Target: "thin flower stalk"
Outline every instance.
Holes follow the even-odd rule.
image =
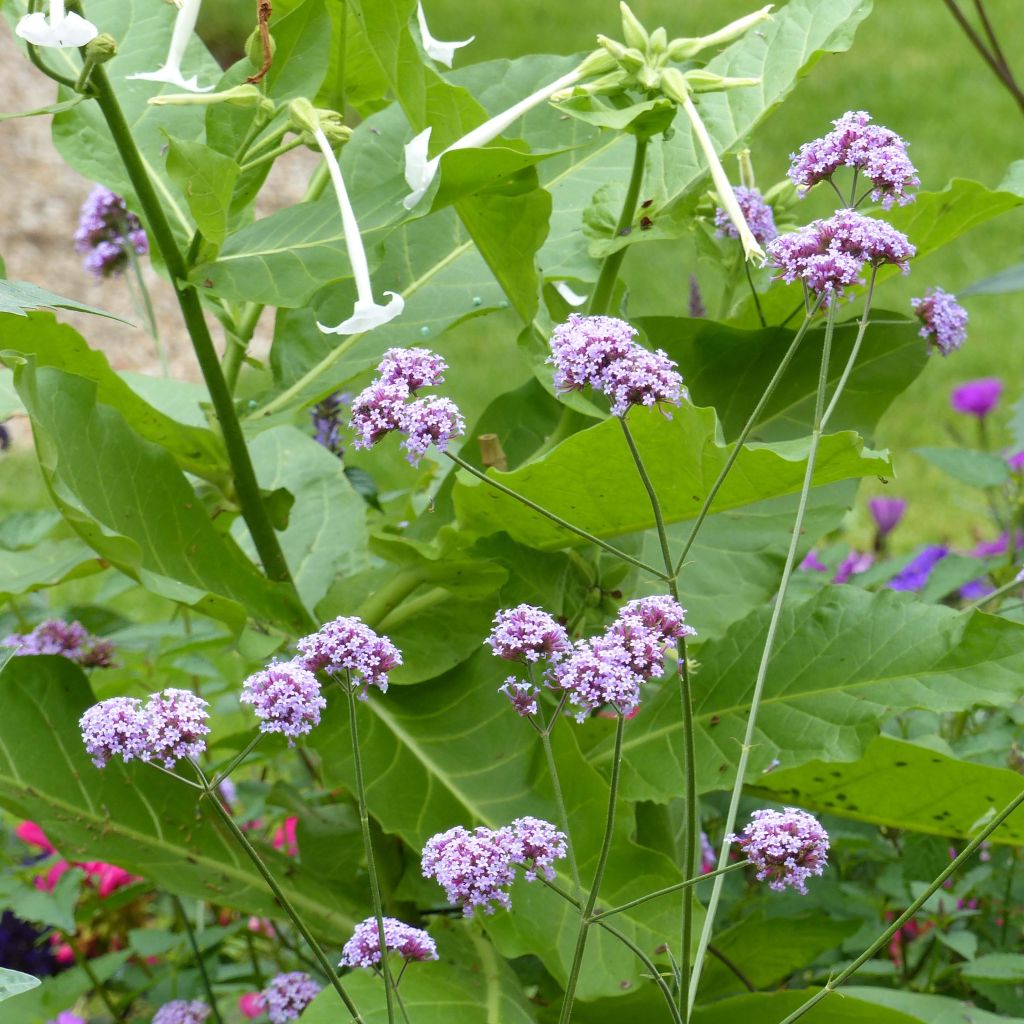
[[[705,874],[701,874],[655,891],[595,915],[594,922],[600,922],[607,918],[624,912],[663,896],[688,889],[704,881],[711,880],[719,876],[735,872],[751,863],[746,859],[735,862],[723,868],[718,868]]]
[[[184,0],[180,7],[176,16],[166,61],[161,68],[153,72],[142,72],[127,76],[129,79],[153,81],[172,84],[189,92],[207,92],[213,90],[214,86],[199,87],[197,75],[185,79],[182,70],[182,64],[188,44],[194,32],[201,5],[201,0]]]

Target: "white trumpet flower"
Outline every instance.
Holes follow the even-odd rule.
[[[448,42],[435,39],[430,33],[422,3],[417,4],[417,17],[423,48],[429,57],[449,68],[453,65],[454,55],[456,50],[470,44],[476,39],[474,35],[465,40]]]
[[[582,305],[586,302],[587,296],[576,293],[566,280],[558,280],[553,282],[553,287],[557,294],[569,305],[573,307],[578,307]]]
[[[411,140],[405,147],[405,179],[412,192],[402,201],[406,209],[411,209],[417,205],[429,188],[435,176],[442,156],[452,151],[483,147],[498,137],[521,116],[563,90],[571,88],[584,77],[585,71],[578,68],[542,88],[475,128],[453,143],[431,160],[427,157],[431,128],[427,128]]]
[[[66,12],[64,0],[49,0],[49,15],[38,12],[25,15],[18,22],[15,29],[17,35],[28,42],[38,46],[62,48],[84,46],[98,35],[98,30],[95,25],[73,12]]]
[[[137,73],[126,77],[133,79],[170,83],[191,92],[208,92],[215,86],[199,87],[197,75],[187,79],[183,75],[181,66],[187,46],[193,34],[200,10],[201,0],[185,0],[179,6],[175,21],[166,62],[160,69],[154,72]]]

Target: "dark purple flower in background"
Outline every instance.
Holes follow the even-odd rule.
[[[876,526],[879,537],[884,537],[891,533],[903,518],[907,505],[907,501],[901,498],[883,497],[872,497],[868,503],[870,512]]]
[[[335,392],[312,407],[310,412],[314,429],[314,440],[337,456],[342,456],[344,449],[340,437],[342,411],[351,400],[351,395]]]
[[[978,541],[970,553],[972,557],[981,558],[1000,556],[1006,554],[1009,548],[1009,534],[1004,532],[994,539]],[[1015,547],[1020,547],[1021,539],[1018,535]]]
[[[854,168],[873,185],[872,198],[888,210],[895,202],[903,205],[914,200],[907,190],[920,184],[914,167],[907,155],[907,144],[898,134],[880,125],[871,124],[871,116],[863,111],[849,111],[833,122],[834,129],[823,137],[804,144],[798,154],[793,154],[789,177],[802,195],[819,182],[829,180],[841,166]]]
[[[997,405],[1004,387],[1002,380],[994,377],[976,379],[965,383],[953,389],[951,396],[951,406],[956,411],[982,419],[990,413]]]
[[[740,835],[730,835],[727,840],[737,844],[757,869],[756,879],[769,882],[769,887],[779,892],[791,887],[801,894],[806,894],[806,878],[823,875],[830,844],[827,832],[812,815],[793,807],[786,807],[784,811],[758,810],[753,812],[752,819]]]
[[[1011,471],[1016,474],[1024,473],[1024,449],[1015,453],[1008,455],[1006,459],[1008,465]]]
[[[749,228],[757,242],[763,246],[778,236],[772,207],[766,203],[759,190],[740,186],[733,189],[735,196]],[[739,239],[739,234],[728,213],[721,207],[717,207],[714,218],[717,236]]]
[[[689,280],[688,311],[688,316],[692,318],[704,318],[707,314],[706,308],[704,304],[698,279],[696,274],[691,274]]]
[[[83,266],[100,280],[121,273],[129,263],[131,250],[141,256],[148,252],[148,239],[137,217],[127,209],[124,198],[97,184],[92,190],[81,208],[79,224],[74,237],[76,250],[85,256]]]
[[[858,575],[868,570],[874,564],[874,554],[866,552],[851,551],[843,560],[838,567],[833,579],[835,584],[845,584],[853,575]]]
[[[112,643],[92,636],[77,620],[69,623],[62,620],[46,620],[27,634],[12,634],[2,641],[3,646],[17,647],[16,656],[53,655],[64,657],[83,667],[110,667],[115,649]]]
[[[887,584],[889,589],[900,591],[920,591],[927,583],[934,566],[949,554],[949,548],[944,545],[928,545]]]
[[[46,977],[57,973],[61,969],[43,932],[18,917],[11,910],[4,910],[0,915],[0,967],[18,971],[38,977]]]
[[[0,451],[6,451],[10,448],[11,442],[10,434],[6,426],[2,423],[0,423]]]
[[[812,549],[804,558],[799,565],[799,569],[803,571],[828,572],[828,567],[820,559],[816,551]]]
[[[425,961],[438,959],[436,944],[427,932],[390,917],[383,917],[386,950],[397,952],[408,961]],[[381,960],[379,932],[376,918],[370,917],[356,925],[353,935],[344,945],[339,966],[369,968],[376,966]]]
[[[982,577],[966,584],[960,588],[959,595],[963,600],[970,601],[978,600],[994,592],[995,589],[986,577]]]
[[[968,320],[968,313],[956,300],[955,296],[938,287],[927,289],[924,297],[911,299],[911,305],[922,324],[919,335],[928,340],[944,357],[962,346],[967,336],[966,327]]]

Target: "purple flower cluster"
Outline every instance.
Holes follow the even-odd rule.
[[[911,304],[917,316],[923,323],[919,332],[920,336],[928,340],[944,357],[963,346],[967,336],[966,326],[968,321],[968,313],[957,301],[954,295],[945,292],[942,288],[936,287],[927,290],[925,297],[912,299]]]
[[[310,672],[324,671],[335,675],[346,674],[354,685],[358,681],[362,688],[359,699],[365,699],[370,685],[377,686],[383,692],[387,692],[389,672],[403,663],[401,653],[387,637],[380,636],[358,618],[341,616],[323,625],[318,631],[299,640],[297,646],[301,656],[295,662]]]
[[[867,217],[845,208],[826,220],[817,220],[773,240],[766,248],[769,260],[787,283],[799,280],[815,294],[839,297],[852,285],[863,283],[861,275],[865,265],[877,266],[888,264],[897,266],[906,274],[908,261],[917,251],[905,235],[883,221]]]
[[[437,960],[438,956],[435,942],[427,932],[390,917],[383,917],[386,950],[397,952],[407,961],[420,961]],[[351,938],[345,943],[339,967],[369,968],[381,963],[379,932],[376,918],[370,917],[357,924]]]
[[[298,1020],[304,1010],[321,991],[321,987],[307,973],[298,971],[279,974],[272,978],[261,994],[263,1005],[271,1024],[287,1024],[292,1021]]]
[[[819,182],[829,180],[841,166],[853,168],[873,184],[872,199],[888,210],[895,202],[904,205],[914,199],[906,190],[920,184],[914,167],[907,155],[907,144],[898,134],[883,126],[872,124],[870,115],[862,111],[850,111],[833,122],[834,130],[824,136],[803,145],[799,153],[791,155],[790,179],[802,195]]]
[[[733,189],[738,204],[756,241],[763,246],[777,237],[778,233],[775,223],[772,207],[766,203],[759,190],[740,186]],[[739,239],[739,233],[728,214],[722,207],[717,207],[714,218],[718,236]]]
[[[309,733],[320,721],[321,711],[327,706],[316,675],[295,660],[285,663],[275,663],[245,679],[240,702],[252,705],[257,717],[261,720],[260,731],[264,733],[280,733],[287,737],[290,745],[294,745],[294,738]]]
[[[949,554],[949,548],[944,545],[928,545],[894,577],[887,584],[888,588],[897,591],[921,591],[927,583],[932,571],[937,564]]]
[[[340,457],[344,450],[340,437],[341,425],[341,411],[348,403],[350,396],[336,391],[311,408],[310,412],[314,429],[314,440],[332,453]]]
[[[507,660],[535,663],[542,658],[551,659],[560,657],[572,648],[565,629],[548,613],[534,606],[523,603],[511,609],[499,610],[494,618],[492,631],[485,642],[490,646],[494,655]]]
[[[1004,386],[1001,378],[980,378],[965,383],[953,389],[950,400],[951,406],[955,411],[982,419],[994,410],[1000,399]]]
[[[356,448],[370,448],[389,433],[396,430],[406,435],[402,443],[412,464],[417,465],[432,444],[444,453],[453,438],[461,436],[465,430],[465,422],[457,406],[450,399],[434,396],[410,400],[420,388],[435,386],[443,381],[443,372],[448,367],[442,357],[423,348],[400,349],[394,348],[387,351],[378,368],[378,374],[374,381],[355,398],[352,404],[350,426],[358,435],[353,444]]]
[[[206,724],[208,702],[188,690],[170,688],[151,695],[145,707],[137,698],[115,697],[102,701],[86,710],[79,722],[86,750],[98,768],[103,768],[114,756],[120,756],[126,763],[134,759],[162,762],[169,769],[181,758],[197,759],[205,748],[205,737],[210,731]]]
[[[611,399],[613,416],[625,416],[631,406],[680,405],[683,394],[682,378],[676,370],[676,365],[661,349],[653,352],[633,341],[637,331],[626,322],[612,317],[571,314],[567,322],[556,327],[550,342],[552,355],[546,361],[555,367],[554,380],[556,387],[563,392],[581,390],[589,386],[604,393]]]
[[[422,872],[424,877],[433,878],[443,887],[450,902],[462,906],[465,916],[471,917],[477,908],[493,914],[495,903],[509,910],[511,903],[508,888],[515,880],[515,866],[522,866],[527,881],[536,880],[538,871],[550,880],[554,878],[553,861],[567,856],[566,836],[547,821],[525,816],[497,830],[480,827],[471,832],[459,825],[428,840],[422,853]]]
[[[109,667],[112,663],[114,648],[113,643],[93,637],[77,620],[69,623],[59,620],[46,620],[27,634],[12,634],[2,641],[2,646],[17,647],[16,656],[55,655],[65,657],[83,667]]]
[[[823,875],[829,848],[829,837],[818,821],[810,814],[793,807],[788,807],[782,812],[765,809],[753,812],[752,819],[740,835],[730,835],[727,841],[738,844],[757,870],[756,876],[759,881],[768,881],[772,890],[783,891],[789,886],[806,895],[806,878]]]
[[[209,1017],[211,1010],[207,1004],[200,1000],[189,1001],[181,1000],[176,1000],[162,1005],[153,1017],[152,1024],[202,1024]]]
[[[148,239],[137,217],[127,210],[124,199],[106,188],[96,185],[81,208],[79,224],[74,237],[76,250],[85,257],[83,261],[84,268],[100,279],[121,273],[128,264],[130,250],[141,256],[148,252]]]
[[[907,503],[904,498],[872,497],[868,503],[870,512],[876,525],[878,536],[881,538],[887,536],[901,521],[906,509]]]

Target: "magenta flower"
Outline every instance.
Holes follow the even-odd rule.
[[[322,988],[305,972],[297,971],[279,974],[271,979],[267,986],[261,993],[263,1004],[271,1024],[288,1024],[292,1021],[298,1020],[305,1008],[314,1000]]]
[[[968,313],[956,300],[955,296],[947,293],[941,288],[935,287],[927,290],[925,297],[911,299],[911,305],[922,324],[919,334],[928,340],[944,357],[962,346],[967,336],[966,326],[968,321]]]
[[[879,537],[885,537],[898,525],[904,514],[908,502],[903,498],[873,497],[868,502],[870,512],[874,520]]]
[[[763,198],[759,190],[738,186],[733,191],[749,228],[757,242],[763,246],[778,236],[772,208]],[[719,206],[715,212],[714,220],[718,236],[739,239],[740,235],[726,210]]]
[[[492,630],[485,642],[491,647],[493,654],[506,660],[536,662],[542,658],[556,660],[571,650],[571,644],[564,628],[548,613],[537,607],[523,603],[511,609],[499,610],[494,617]]]
[[[153,1018],[152,1024],[204,1024],[211,1011],[210,1007],[204,1002],[200,1000],[189,1001],[181,1000],[176,1000],[162,1005]]]
[[[148,735],[148,720],[140,700],[127,697],[114,697],[100,702],[86,710],[80,719],[79,723],[85,748],[96,767],[103,768],[114,756],[120,756],[126,763],[137,758],[148,762],[150,758]]]
[[[874,554],[867,552],[850,551],[839,565],[832,581],[837,584],[844,584],[854,575],[858,575],[866,571],[874,564]]]
[[[994,410],[998,403],[1004,386],[1000,378],[981,378],[966,382],[953,390],[951,394],[951,406],[956,411],[982,419]]]
[[[334,675],[348,674],[352,682],[362,684],[361,699],[365,699],[370,685],[376,686],[383,692],[387,692],[389,672],[403,663],[401,653],[387,637],[380,636],[358,618],[343,616],[323,625],[317,632],[298,640],[297,647],[302,657],[297,659],[309,672],[324,671]]]
[[[47,1024],[87,1024],[85,1019],[70,1011],[62,1011],[52,1020]]]
[[[259,992],[248,992],[239,997],[238,1004],[239,1010],[242,1015],[248,1019],[254,1019],[262,1015],[264,1011],[263,995]]]
[[[806,895],[806,878],[822,875],[827,862],[830,838],[814,816],[796,808],[788,807],[782,812],[767,809],[754,811],[750,822],[740,835],[730,835],[727,840],[738,845],[757,870],[756,876],[759,881],[768,881],[772,890],[783,891],[789,886]]]
[[[246,678],[240,702],[252,705],[257,717],[261,720],[260,731],[264,733],[280,733],[289,738],[289,744],[294,745],[294,737],[308,734],[320,721],[320,713],[327,706],[316,676],[297,661],[275,664]]]
[[[441,452],[447,451],[450,441],[465,432],[465,421],[456,404],[448,398],[435,396],[417,399],[405,405],[401,413],[400,429],[407,437],[400,445],[406,449],[408,461],[417,466],[432,444]]]
[[[821,561],[816,551],[812,549],[804,558],[799,565],[799,569],[803,571],[827,572],[829,567]]]
[[[406,961],[420,961],[437,960],[438,956],[435,942],[425,930],[411,926],[391,917],[383,917],[386,950],[399,953]],[[379,931],[376,918],[370,917],[357,924],[351,938],[345,943],[339,967],[372,968],[381,962]]]

